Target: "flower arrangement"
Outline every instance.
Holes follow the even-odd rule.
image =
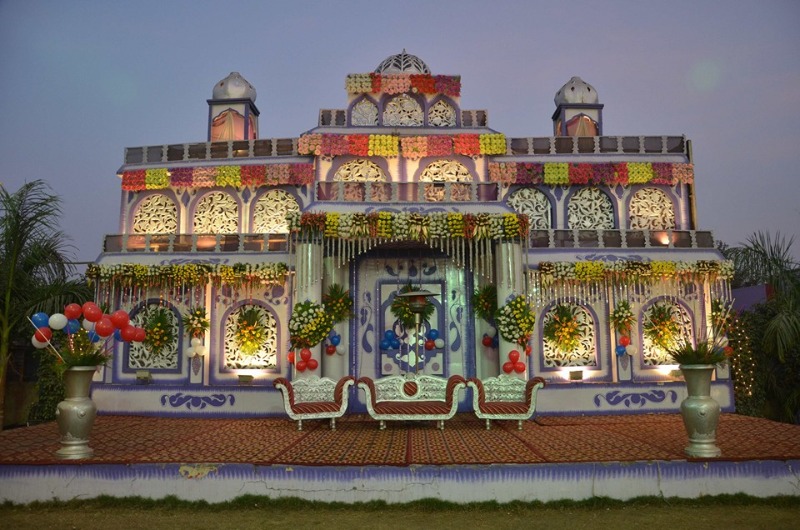
[[[660,302],[652,305],[646,314],[646,319],[643,324],[643,330],[646,337],[650,339],[653,344],[669,352],[674,347],[680,331],[679,324],[674,313],[674,308],[671,304],[664,302]]]
[[[142,344],[153,354],[157,356],[161,355],[167,348],[171,347],[175,339],[175,333],[172,321],[172,315],[170,310],[161,306],[148,310],[145,321],[144,328],[146,332],[146,337]]]
[[[139,264],[125,263],[126,264],[103,265],[92,264],[87,267],[86,276],[90,282],[114,282],[123,287],[169,287],[173,286],[202,287],[211,282],[217,284],[228,283],[235,286],[246,285],[283,284],[288,268],[285,263],[237,264],[229,265],[213,264],[143,265]]]
[[[411,308],[412,301],[409,297],[395,296],[390,307],[390,311],[395,318],[400,321],[403,326],[408,329],[412,328],[415,324],[415,313]],[[426,297],[424,309],[420,314],[423,321],[428,321],[434,312],[434,307],[431,301]],[[420,287],[414,287],[410,282],[399,290],[398,295],[420,290]]]
[[[544,323],[543,332],[544,339],[552,344],[559,350],[566,353],[576,350],[580,343],[581,332],[577,318],[577,307],[570,304],[559,304],[552,309]]]
[[[570,183],[569,178],[569,163],[545,163],[544,172],[544,183],[551,186],[562,185],[566,185]]]
[[[632,329],[636,322],[636,319],[630,306],[629,302],[625,300],[621,300],[616,305],[610,316],[610,319],[616,333],[622,336],[630,336]]]
[[[439,93],[450,96],[456,97],[460,96],[461,81],[459,76],[447,76],[443,75],[433,76],[429,74],[407,74],[403,73],[389,74],[382,74],[373,72],[368,74],[348,74],[345,79],[345,89],[350,94],[385,92],[389,94],[401,93],[410,91],[418,93],[429,94]]]
[[[572,164],[553,162],[541,163],[511,162],[493,162],[488,164],[490,182],[503,182],[508,179],[507,173],[516,173],[516,183],[520,184],[577,185],[589,185],[626,186],[647,184],[672,185],[681,183],[692,184],[694,180],[692,164],[650,163],[623,162],[614,164],[606,163],[590,163]],[[485,152],[483,148],[485,135],[481,135],[481,154],[502,154],[504,153]],[[499,165],[505,166],[500,170]]]
[[[682,341],[679,345],[671,348],[668,352],[678,365],[723,365],[729,358],[732,354],[732,349],[727,347],[723,348],[717,339],[710,338],[698,339],[697,344],[693,345],[689,340]]]
[[[309,348],[321,343],[331,330],[334,322],[333,315],[322,306],[313,302],[307,300],[303,302],[295,304],[289,323],[290,343],[292,348]]]
[[[475,315],[490,323],[494,322],[494,316],[497,310],[497,291],[494,285],[489,284],[476,290],[473,295],[473,308]]]
[[[246,355],[253,355],[263,348],[266,341],[266,333],[262,319],[262,313],[260,308],[253,306],[249,306],[241,311],[237,318],[237,323],[235,333],[235,341],[242,353]]]
[[[334,283],[329,286],[327,293],[323,295],[323,304],[326,310],[331,315],[333,323],[338,323],[349,319],[352,315],[352,302],[349,291],[344,289],[341,285]]]
[[[525,345],[528,341],[533,330],[535,322],[535,316],[531,307],[523,295],[513,296],[504,306],[499,308],[495,313],[495,321],[501,337],[508,341],[521,345]]]
[[[241,175],[241,166],[221,166],[217,168],[216,185],[221,187],[230,186],[238,188],[242,188]]]
[[[202,338],[208,330],[210,326],[210,322],[207,316],[205,307],[201,306],[197,306],[184,315],[182,320],[185,332],[192,338]]]

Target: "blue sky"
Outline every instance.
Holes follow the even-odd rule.
[[[435,74],[461,74],[463,109],[488,109],[491,127],[510,136],[550,136],[554,92],[575,74],[595,86],[604,108],[604,133],[610,135],[685,135],[693,141],[699,226],[732,245],[760,230],[800,237],[800,174],[800,1],[599,1],[541,2],[521,0],[285,1],[85,1],[0,0],[0,183],[13,192],[25,181],[44,178],[63,200],[63,229],[73,240],[78,260],[93,260],[100,254],[103,234],[119,233],[120,182],[115,174],[122,163],[124,147],[206,141],[207,102],[214,83],[237,70],[257,88],[261,137],[294,137],[315,126],[319,109],[345,107],[344,76],[371,71],[387,56],[406,49],[424,60]],[[794,254],[800,257],[800,240],[794,244]]]

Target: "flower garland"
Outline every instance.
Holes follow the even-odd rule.
[[[415,312],[411,310],[411,301],[409,297],[395,296],[390,307],[391,314],[407,329],[411,329],[415,324]],[[426,305],[421,313],[422,321],[428,321],[434,312],[434,307],[431,301],[426,296]],[[410,283],[401,288],[397,294],[402,294],[420,290],[419,287],[415,287]]]
[[[401,155],[408,160],[416,160],[428,156],[447,156],[455,154],[473,157],[499,155],[507,154],[506,136],[499,133],[420,136],[404,136],[381,134],[359,135],[346,135],[311,133],[302,135],[298,141],[297,152],[301,155],[319,156],[325,158],[343,155],[395,157]],[[516,173],[517,169],[516,163],[508,163],[508,172]]]
[[[333,315],[322,306],[307,300],[301,303],[295,304],[289,323],[290,344],[292,348],[310,348],[322,342],[331,330],[334,322]]]
[[[459,97],[461,86],[460,76],[449,76],[441,75],[433,76],[429,74],[406,74],[402,73],[392,74],[368,73],[370,74],[347,74],[345,81],[345,89],[349,94],[376,93],[383,92],[389,94],[393,94],[410,92],[426,94],[435,94],[439,93],[453,97]]]
[[[656,303],[650,307],[646,314],[646,319],[643,325],[643,331],[646,337],[650,339],[653,344],[667,351],[674,347],[680,331],[680,327],[675,317],[672,304],[666,303]]]
[[[172,323],[172,312],[164,307],[157,307],[148,311],[145,322],[144,328],[146,332],[146,336],[143,342],[144,346],[155,356],[162,355],[165,349],[171,346],[175,339],[175,332]]]
[[[642,281],[655,282],[664,279],[691,281],[702,278],[729,280],[733,278],[733,263],[729,260],[718,261],[702,260],[695,262],[677,261],[679,262],[661,261],[644,262],[620,260],[613,262],[540,262],[538,266],[538,279],[545,284],[552,284],[558,282],[585,282],[612,281],[633,283]]]
[[[349,319],[352,315],[352,306],[353,302],[350,296],[349,291],[344,289],[341,285],[334,283],[329,286],[327,293],[323,295],[323,304],[326,310],[331,316],[333,323],[339,323]]]
[[[474,312],[477,317],[481,318],[490,323],[494,321],[494,316],[497,310],[497,291],[494,285],[490,284],[476,290],[473,295],[472,303]]]
[[[519,295],[512,298],[495,312],[495,321],[501,337],[510,342],[523,346],[527,343],[534,328],[535,320],[535,316],[531,307],[526,300],[524,296]]]
[[[266,342],[266,331],[262,319],[262,312],[260,308],[254,306],[250,306],[242,310],[238,315],[234,337],[240,351],[246,355],[253,355],[262,349]]]
[[[192,338],[203,338],[203,337],[210,327],[210,321],[207,316],[205,307],[201,306],[196,306],[183,316],[182,320],[185,332]]]
[[[126,191],[139,191],[172,188],[201,188],[218,186],[223,187],[228,186],[243,188],[247,186],[280,185],[304,186],[314,182],[314,165],[310,163],[297,163],[295,164],[278,164],[262,165],[179,168],[167,168],[127,171],[122,172],[122,189]],[[325,148],[330,152],[337,152],[332,143]],[[339,154],[346,154],[346,149],[338,148]]]
[[[544,163],[510,162],[493,162],[488,164],[490,181],[505,184],[512,182],[521,185],[531,185],[544,184],[552,186],[567,185],[591,185],[624,186],[648,184],[673,185],[680,183],[692,184],[694,180],[693,173],[693,164],[667,163],[652,163],[624,162],[612,164],[608,163],[571,163],[549,162]],[[505,154],[503,153],[485,153],[481,154]]]
[[[622,300],[617,303],[610,316],[611,323],[616,332],[621,336],[626,336],[630,337],[632,329],[636,322],[636,319],[628,301]]]
[[[135,287],[139,288],[184,286],[189,287],[202,287],[210,282],[218,286],[224,284],[234,286],[283,285],[289,267],[284,263],[236,264],[230,265],[198,263],[171,265],[150,265],[123,263],[124,264],[104,265],[91,264],[87,267],[86,278],[91,283],[107,284],[112,283],[120,287]]]
[[[567,353],[571,352],[577,349],[580,344],[580,340],[581,332],[576,312],[578,308],[570,304],[559,304],[553,308],[544,322],[543,333],[543,337],[560,351]]]

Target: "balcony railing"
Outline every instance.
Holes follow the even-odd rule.
[[[576,230],[551,229],[547,230],[530,230],[529,247],[540,248],[689,248],[715,248],[713,235],[710,231],[648,230]]]
[[[161,252],[178,253],[189,252],[194,253],[217,252],[255,252],[259,253],[272,252],[285,252],[288,248],[288,234],[121,234],[117,235],[105,235],[104,252],[111,253],[121,252],[138,253],[150,253]]]

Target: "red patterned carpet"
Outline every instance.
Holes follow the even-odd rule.
[[[124,416],[98,416],[90,442],[96,456],[80,463],[235,463],[336,466],[386,465],[390,466],[512,463],[613,462],[664,460],[685,460],[686,436],[680,415],[674,414],[574,417],[544,417],[525,423],[522,431],[517,431],[516,422],[493,422],[492,430],[486,431],[483,423],[470,414],[460,414],[447,423],[444,431],[437,430],[434,422],[387,422],[387,430],[379,431],[377,422],[364,415],[345,416],[337,424],[337,430],[330,432],[327,422],[304,422],[304,431],[297,431],[295,423],[285,419],[190,419]],[[800,460],[800,425],[791,425],[731,414],[722,414],[716,441],[722,452],[721,460]],[[65,463],[53,457],[60,446],[56,423],[0,431],[0,465]]]

